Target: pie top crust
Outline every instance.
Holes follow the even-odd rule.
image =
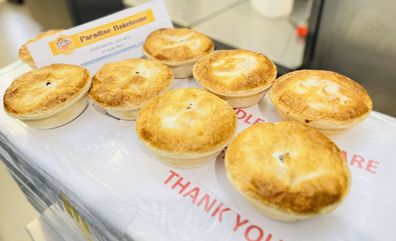
[[[152,60],[138,59],[130,59],[107,64],[106,64],[101,68],[93,78],[92,86],[89,94],[91,99],[96,103],[104,108],[121,109],[136,108],[141,106],[145,102],[155,96],[167,90],[173,82],[173,74],[170,68],[167,66]]]
[[[214,151],[228,143],[236,131],[236,116],[233,109],[223,100],[216,96],[202,89],[189,88],[185,89],[176,89],[154,98],[142,107],[138,115],[136,126],[136,131],[140,140],[150,148],[163,153],[175,154],[204,153]]]
[[[58,29],[56,30],[49,30],[45,32],[39,34],[22,45],[19,50],[19,59],[23,62],[28,64],[33,67],[37,67],[36,66],[30,53],[27,46],[33,42],[40,40],[48,36],[54,35],[64,30],[62,29]]]
[[[308,124],[313,121],[320,120],[325,120],[336,123],[342,123],[352,121],[356,119],[364,119],[372,109],[373,105],[372,101],[366,90],[356,82],[347,77],[337,73],[329,71],[317,70],[298,70],[282,76],[275,81],[270,91],[270,98],[276,108],[289,115]]]
[[[229,96],[244,96],[256,94],[263,91],[268,88],[276,78],[277,72],[277,68],[269,58],[262,54],[245,50],[221,50],[214,52],[199,60],[195,65],[193,69],[194,78],[202,85],[209,90],[217,94]]]
[[[320,213],[326,207],[336,205],[342,200],[349,191],[351,179],[349,170],[342,152],[332,141],[315,129],[293,121],[284,121],[276,123],[262,123],[253,125],[237,135],[228,148],[225,157],[225,164],[228,178],[237,190],[249,199],[253,199],[259,203],[284,212],[304,215]]]
[[[79,66],[64,64],[53,64],[26,73],[15,79],[7,89],[4,95],[3,100],[4,107],[7,113],[12,116],[21,119],[38,119],[47,117],[57,113],[63,110],[76,101],[89,90],[91,84],[89,72],[84,68]]]
[[[169,65],[177,65],[185,63],[183,62],[195,61],[213,51],[214,47],[213,41],[206,36],[193,30],[185,28],[167,28],[157,30],[149,34],[143,46],[145,53],[148,57],[158,60]]]

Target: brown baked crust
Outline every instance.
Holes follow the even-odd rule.
[[[37,35],[33,38],[29,40],[20,47],[19,52],[19,59],[23,62],[30,65],[31,67],[36,68],[36,66],[30,53],[28,49],[28,45],[34,42],[44,38],[48,36],[54,35],[62,31],[65,31],[62,29],[57,29],[55,30],[49,30],[45,32],[43,32]]]
[[[139,138],[148,146],[156,150],[173,154],[203,153],[215,150],[227,143],[233,135],[236,129],[236,116],[233,110],[225,101],[214,95],[202,89],[188,88],[186,89],[175,89],[153,99],[143,106],[138,115],[136,126],[136,131]]]
[[[38,118],[49,115],[56,112],[68,103],[74,100],[89,90],[90,82],[90,78],[88,70],[80,66],[65,64],[53,64],[26,73],[15,79],[5,92],[3,99],[4,108],[9,115],[22,119],[28,118]]]
[[[158,60],[165,63],[174,64],[182,63],[182,62],[190,60],[196,60],[201,57],[206,55],[213,51],[214,47],[213,41],[203,34],[187,28],[165,28],[156,30],[149,34],[145,41],[143,48],[148,57]]]
[[[94,102],[103,107],[123,109],[140,107],[144,102],[161,93],[169,88],[173,80],[173,74],[170,68],[167,66],[152,60],[138,59],[130,59],[128,60],[120,61],[104,65],[93,78],[93,81],[91,89],[89,93],[90,97]]]
[[[237,135],[228,148],[225,157],[225,166],[229,180],[244,196],[256,200],[263,205],[277,209],[283,212],[303,215],[320,213],[322,209],[340,202],[348,192],[351,180],[349,169],[341,151],[332,141],[316,130],[294,121],[285,121],[276,123],[262,123],[251,126]]]
[[[196,63],[193,69],[194,78],[202,85],[209,90],[217,94],[232,96],[242,96],[256,94],[263,91],[269,87],[276,78],[277,73],[277,69],[270,59],[264,55],[256,52],[237,49],[239,50],[224,50],[216,51],[201,59]]]
[[[366,117],[372,109],[373,105],[372,101],[366,90],[356,82],[345,76],[334,72],[321,70],[298,70],[282,76],[276,80],[270,90],[270,98],[275,107],[279,110],[297,119],[303,120],[307,125],[318,120],[326,120],[327,122],[336,124],[346,123],[358,119]]]

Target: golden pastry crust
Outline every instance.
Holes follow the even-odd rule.
[[[359,84],[347,77],[337,73],[329,71],[317,70],[300,70],[286,74],[277,79],[270,90],[270,98],[276,109],[285,114],[288,118],[302,122],[313,127],[328,129],[337,129],[348,128],[361,121],[369,114],[372,109],[373,105],[372,101],[366,90]]]
[[[19,119],[36,119],[43,118],[61,111],[84,94],[88,92],[91,82],[88,70],[80,66],[64,64],[53,64],[26,73],[14,80],[5,93],[3,99],[4,108],[8,114]]]
[[[210,93],[201,89],[187,88],[189,89],[176,89],[154,98],[142,107],[138,115],[136,126],[136,131],[140,140],[151,149],[172,154],[205,153],[215,150],[228,143],[236,130],[236,116],[233,110],[225,101]]]
[[[30,65],[31,67],[36,68],[36,66],[30,53],[27,46],[33,42],[40,40],[48,36],[54,35],[62,31],[65,31],[62,29],[58,29],[56,30],[49,30],[45,32],[39,34],[22,45],[19,50],[19,59],[23,62]]]
[[[187,61],[195,61],[213,51],[214,47],[213,41],[206,36],[193,30],[185,28],[164,28],[152,32],[148,36],[145,41],[143,48],[147,56],[169,65],[175,65],[182,64]]]
[[[124,109],[140,107],[144,102],[161,93],[169,88],[173,80],[173,74],[170,68],[160,63],[151,60],[139,59],[130,59],[128,60],[120,61],[104,65],[93,78],[93,81],[91,89],[89,93],[91,99],[100,106],[115,109]]]
[[[228,96],[244,96],[256,94],[263,91],[268,88],[276,78],[277,72],[277,68],[269,58],[262,54],[245,50],[219,50],[221,51],[216,51],[201,59],[196,63],[193,69],[194,78],[202,85],[209,90],[217,94]]]
[[[228,148],[225,157],[225,165],[228,178],[235,188],[250,200],[294,217],[319,214],[328,207],[338,205],[349,191],[351,179],[349,170],[342,152],[332,141],[316,130],[294,121],[284,121],[276,123],[264,123],[253,125],[237,135]]]

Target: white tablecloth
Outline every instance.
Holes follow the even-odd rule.
[[[24,157],[24,161],[55,182],[57,187],[66,195],[89,224],[94,226],[99,223],[119,240],[241,240],[285,241],[298,240],[308,241],[367,240],[391,241],[396,240],[395,218],[396,212],[396,195],[394,191],[396,184],[396,119],[373,111],[364,122],[346,132],[331,137],[346,154],[352,173],[352,189],[345,202],[332,213],[309,220],[289,223],[274,221],[262,215],[234,190],[227,181],[221,156],[201,168],[191,169],[175,169],[162,164],[138,142],[134,129],[136,122],[116,120],[100,112],[90,105],[84,113],[72,122],[62,127],[49,130],[35,130],[6,115],[1,104],[0,111],[0,132],[8,139],[7,143]],[[264,99],[258,105],[241,110],[236,109],[239,122],[237,130],[242,130],[257,121],[275,121],[280,120],[268,100]],[[30,69],[19,62],[0,70],[0,90],[1,96],[15,77]],[[193,79],[175,81],[175,87],[198,86]],[[245,225],[235,228],[236,220],[249,220]],[[205,201],[216,202],[210,210],[208,202],[205,211]],[[178,173],[170,180],[166,181],[172,173]],[[177,185],[177,181],[186,186]]]

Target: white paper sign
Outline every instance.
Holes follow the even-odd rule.
[[[85,67],[94,73],[105,63],[131,58],[141,57],[143,54],[142,46],[148,34],[156,29],[168,27],[173,27],[163,1],[157,0],[136,7],[127,9],[85,24],[66,30],[33,43],[28,46],[30,52],[37,66],[40,67],[55,63],[65,63],[79,65]]]

